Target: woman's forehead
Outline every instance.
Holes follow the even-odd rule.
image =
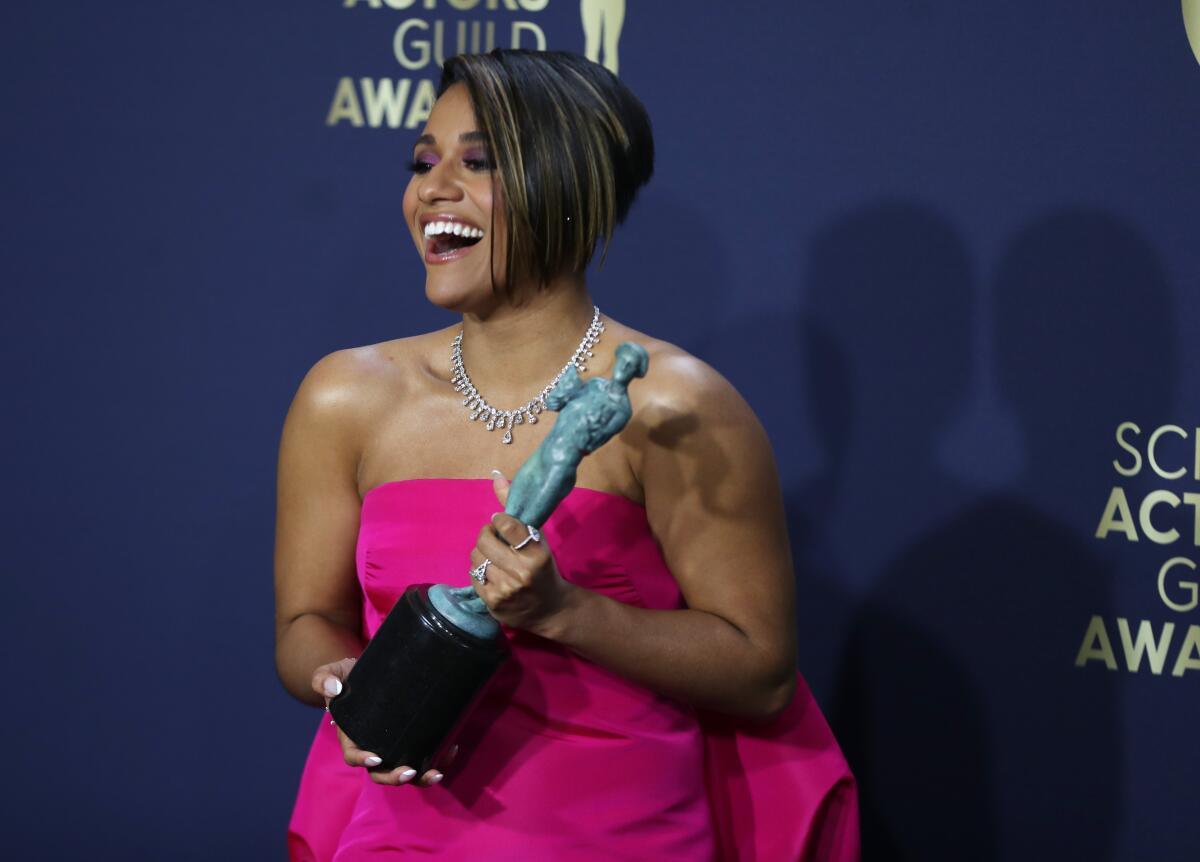
[[[427,120],[424,133],[433,135],[442,143],[448,143],[441,138],[448,134],[454,137],[463,132],[476,130],[476,121],[473,108],[466,87],[462,84],[453,84],[436,101]]]

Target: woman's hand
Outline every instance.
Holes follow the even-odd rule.
[[[475,583],[475,590],[497,620],[510,627],[543,634],[551,630],[555,620],[566,608],[577,588],[561,577],[551,553],[544,540],[526,541],[530,536],[529,528],[513,517],[502,512],[493,516],[490,523],[483,527],[471,556],[471,567],[478,567],[486,559],[491,561],[485,572],[485,583]],[[510,483],[497,471],[493,471],[495,493],[500,502],[505,504]],[[519,551],[514,547],[524,543]]]
[[[411,782],[417,775],[416,770],[404,764],[392,770],[380,770],[381,758],[375,754],[358,748],[341,729],[337,728],[338,739],[342,747],[344,760],[348,765],[366,768],[372,781],[378,784],[401,785]],[[346,658],[340,661],[320,666],[314,672],[312,678],[312,689],[324,697],[327,711],[330,700],[341,692],[343,683],[358,659]],[[436,770],[428,770],[416,783],[421,786],[431,786],[441,781],[444,775]],[[450,753],[448,760],[452,759],[457,750],[457,746]]]

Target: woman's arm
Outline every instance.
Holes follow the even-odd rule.
[[[360,590],[355,573],[355,551],[361,506],[357,478],[363,435],[375,391],[370,388],[372,360],[368,347],[332,353],[317,363],[302,382],[285,421],[279,459],[275,572],[276,594],[276,668],[287,690],[300,700],[321,707],[338,691],[341,681],[363,649]],[[381,757],[358,748],[339,728],[338,737],[346,764],[367,768],[372,782],[394,786],[409,783],[428,786],[442,781],[442,773],[430,769],[417,780],[417,771],[406,765],[380,772]]]
[[[661,693],[702,707],[728,713],[769,718],[787,707],[795,688],[794,579],[776,467],[766,435],[749,406],[724,379],[696,359],[656,356],[657,368],[625,434],[641,457],[633,466],[643,485],[649,522],[687,602],[687,610],[656,611],[633,607],[536,571],[518,571],[514,580],[527,589],[512,589],[513,583],[498,583],[490,594],[498,618],[563,644],[583,656]],[[504,557],[502,568],[527,566],[539,554],[513,553],[499,539],[513,545],[525,535],[524,527],[500,514],[493,521],[501,538],[481,536],[481,550]],[[480,590],[488,601],[489,586]]]
[[[279,452],[275,561],[276,626],[276,669],[286,689],[301,701],[320,706],[325,702],[312,688],[313,671],[319,666],[359,655],[364,645],[361,630],[361,602],[354,564],[360,505],[357,484],[359,426],[362,400],[355,372],[359,361],[354,351],[339,351],[323,358],[309,371],[299,388],[285,420]]]

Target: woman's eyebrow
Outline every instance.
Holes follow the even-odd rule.
[[[486,138],[485,134],[479,131],[471,131],[460,134],[458,139],[460,143],[482,142],[486,142]],[[417,138],[415,142],[415,146],[424,145],[436,145],[436,138],[430,134],[424,134]]]

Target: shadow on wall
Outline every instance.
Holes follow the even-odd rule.
[[[867,582],[879,571],[868,560],[882,559],[940,512],[950,512],[962,491],[930,462],[930,440],[965,398],[969,372],[971,300],[970,267],[962,242],[945,220],[924,206],[891,202],[860,211],[820,232],[807,259],[806,292],[782,312],[739,317],[710,330],[692,348],[730,378],[769,429],[779,459],[803,462],[783,489],[796,570],[800,667],[819,702],[829,709],[839,660],[835,646],[844,642],[853,606],[853,585]],[[847,559],[842,550],[848,545],[866,552],[865,561]]]
[[[813,665],[823,655],[824,677],[814,681],[829,705],[837,656],[830,657],[832,644],[844,641],[848,601],[837,592],[870,583],[883,561],[914,532],[961,502],[962,489],[934,465],[930,445],[966,396],[969,381],[972,313],[971,264],[961,238],[945,219],[926,206],[904,202],[886,202],[856,211],[816,233],[805,262],[804,311],[798,323],[800,373],[807,396],[808,422],[822,456],[820,469],[804,484],[788,490],[789,515],[801,583],[799,613],[802,644]],[[811,592],[814,584],[824,585],[818,595]]]
[[[690,349],[694,333],[708,331],[720,318],[726,292],[730,289],[730,280],[720,235],[714,226],[687,202],[650,187],[640,194],[625,223],[617,229],[606,261],[600,269],[594,263],[588,279],[600,310],[649,334]]]
[[[1119,677],[1095,668],[1075,669],[1073,661],[1090,614],[1112,615],[1112,571],[1089,547],[1087,534],[1108,480],[1111,428],[1128,415],[1159,416],[1169,410],[1176,364],[1167,284],[1155,252],[1134,229],[1109,215],[1081,210],[1054,213],[1029,225],[1012,240],[996,273],[994,325],[999,393],[1018,421],[1026,473],[1011,490],[979,499],[922,530],[884,568],[854,616],[838,682],[833,724],[859,777],[864,807],[865,859],[944,860],[1112,859],[1123,804]],[[925,442],[930,485],[939,487],[932,434]],[[887,290],[869,312],[886,319],[894,309]],[[922,485],[915,485],[912,504],[925,507]],[[813,408],[846,411],[837,400]],[[929,285],[934,296],[946,295],[945,286]]]
[[[803,648],[815,656],[845,642],[847,653],[826,658],[831,722],[860,781],[865,859],[905,858],[905,842],[889,835],[894,800],[887,760],[920,743],[914,726],[901,729],[892,713],[904,703],[912,679],[864,663],[861,644],[864,634],[885,658],[895,655],[937,681],[941,696],[957,705],[955,719],[962,750],[958,765],[972,773],[973,781],[953,789],[960,804],[954,812],[961,827],[978,836],[991,834],[986,776],[990,771],[980,699],[962,657],[944,648],[926,631],[850,610],[846,591],[853,585],[866,590],[909,539],[964,505],[965,490],[936,463],[934,442],[970,394],[974,302],[971,261],[962,238],[946,218],[922,204],[895,201],[863,208],[819,231],[810,246],[805,271],[805,311],[799,324],[811,424],[823,455],[821,471],[789,494],[789,513],[802,583],[824,584],[816,606],[799,606]],[[863,732],[856,719],[870,727],[885,716],[895,735],[881,740]],[[913,828],[943,829],[943,814],[929,810],[914,819]],[[836,632],[824,616],[832,606],[841,616]],[[918,843],[912,858],[927,858],[931,845]],[[848,704],[847,673],[853,675],[855,702]],[[985,853],[953,858],[989,858]]]

